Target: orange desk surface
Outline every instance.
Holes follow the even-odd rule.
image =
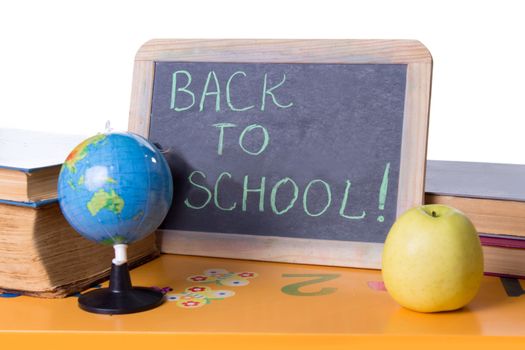
[[[0,298],[0,347],[12,343],[19,349],[27,346],[75,349],[116,346],[120,348],[211,349],[349,349],[353,346],[375,345],[382,348],[400,346],[405,349],[460,348],[486,348],[525,349],[525,295],[516,297],[508,296],[501,280],[495,277],[485,277],[480,292],[473,302],[460,311],[434,314],[416,313],[399,307],[382,288],[381,275],[379,271],[169,255],[163,256],[131,272],[134,285],[169,287],[173,289],[166,297],[167,301],[157,309],[137,314],[107,316],[87,313],[78,308],[76,297],[50,300],[27,297]],[[193,294],[180,294],[193,285]],[[228,275],[226,271],[239,274]]]

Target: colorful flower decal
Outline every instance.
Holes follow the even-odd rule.
[[[187,279],[194,282],[203,282],[207,281],[208,277],[207,276],[195,275],[197,276],[192,276]]]
[[[209,287],[205,286],[192,286],[187,288],[183,293],[166,293],[166,300],[169,301],[175,302],[178,307],[185,308],[198,308],[211,303],[212,300],[221,300],[235,295],[234,291],[224,290],[213,290]]]
[[[237,274],[241,277],[248,278],[252,278],[254,277],[254,273],[250,272],[245,272]]]
[[[188,308],[192,308],[199,307],[205,304],[200,301],[187,300],[189,301],[184,301],[181,303],[184,307]]]
[[[370,289],[377,291],[387,291],[383,281],[370,281],[366,283]]]
[[[256,272],[229,272],[228,270],[215,268],[206,270],[202,275],[193,275],[188,277],[187,280],[191,282],[210,283],[214,283],[218,285],[227,286],[244,286],[249,284],[248,279],[254,278],[258,276]]]
[[[172,288],[168,286],[164,287],[160,287],[154,286],[155,287],[150,287],[154,290],[161,292],[162,294],[166,294],[174,289],[172,289]]]

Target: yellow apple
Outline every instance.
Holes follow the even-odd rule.
[[[471,222],[462,212],[449,206],[433,204],[420,206],[409,210],[400,216],[392,226],[385,242],[382,260],[382,272],[385,286],[391,296],[401,305],[409,309],[422,312],[434,312],[454,310],[462,307],[470,302],[478,292],[483,274],[483,256],[480,241],[475,228]]]

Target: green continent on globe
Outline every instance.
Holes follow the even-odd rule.
[[[104,189],[100,189],[92,196],[91,200],[87,203],[87,207],[93,217],[97,214],[100,210],[105,209],[109,210],[114,213],[117,214],[121,213],[124,205],[124,200],[112,189],[108,194]]]
[[[76,168],[75,166],[77,162],[86,157],[88,153],[87,150],[88,146],[97,144],[106,138],[106,134],[99,134],[87,139],[78,145],[68,156],[64,163],[65,168],[66,168],[72,173],[76,173]]]

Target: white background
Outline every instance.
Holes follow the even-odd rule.
[[[16,128],[89,135],[103,130],[107,119],[115,129],[126,130],[127,123],[134,54],[141,44],[152,38],[400,38],[421,40],[433,54],[434,68],[428,158],[509,163],[525,163],[524,111],[525,57],[525,26],[523,1],[329,1],[288,1],[284,0],[232,1],[157,1],[47,1],[2,1],[0,11],[0,128]]]

